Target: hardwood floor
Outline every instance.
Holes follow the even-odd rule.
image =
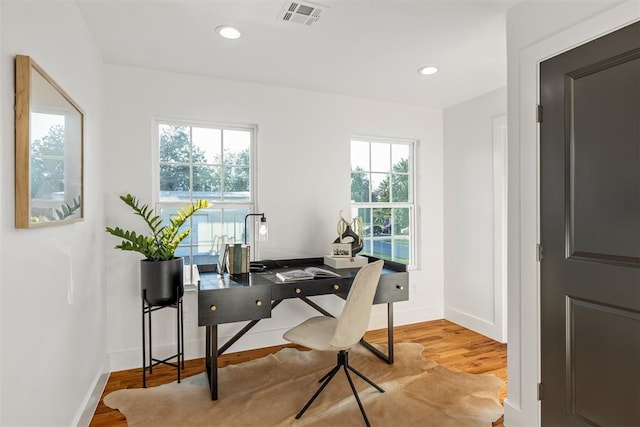
[[[424,345],[423,356],[453,370],[478,374],[485,373],[494,374],[507,382],[507,365],[506,344],[502,344],[444,319],[395,327],[395,342],[415,342]],[[103,397],[116,390],[142,387],[142,368],[112,373],[103,393]],[[89,426],[97,427],[108,426],[126,426],[126,419],[119,412],[103,405],[102,398]],[[284,345],[264,348],[224,355],[219,358],[219,367],[231,365],[258,358],[279,351]],[[151,387],[176,381],[176,368],[157,366],[152,375],[147,375],[147,385]],[[186,361],[183,377],[194,375],[204,371],[204,358]],[[386,329],[367,332],[366,339],[373,343],[386,343]],[[500,400],[503,401],[507,394],[506,384],[500,392]],[[498,420],[493,426],[502,426],[502,420]]]

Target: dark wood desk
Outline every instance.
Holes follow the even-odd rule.
[[[206,367],[209,379],[212,400],[218,400],[217,358],[223,353],[262,319],[271,317],[272,310],[284,300],[294,298],[304,302],[326,316],[333,316],[307,297],[332,294],[344,299],[347,295],[358,268],[334,270],[330,267],[323,265],[323,257],[275,261],[277,268],[258,273],[219,276],[216,272],[201,272],[198,293],[198,316],[199,326],[206,326]],[[388,350],[387,354],[381,352],[366,341],[360,341],[364,346],[389,364],[393,363],[393,302],[408,300],[408,275],[405,265],[386,260],[374,300],[374,304],[387,303]],[[317,279],[286,283],[282,282],[274,275],[279,271],[303,268],[309,266],[317,266],[338,272],[342,277]],[[218,325],[241,321],[251,321],[224,344],[218,348]]]

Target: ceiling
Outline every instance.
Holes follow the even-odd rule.
[[[318,21],[309,26],[277,19],[281,10],[290,3],[283,0],[75,0],[106,62],[205,76],[354,96],[435,108],[445,108],[506,85],[506,10],[521,0],[321,0],[312,4],[324,6]],[[226,40],[216,35],[215,28],[221,25],[232,25],[240,29],[242,37],[236,40]],[[441,70],[433,76],[421,76],[416,71],[423,65],[435,65]]]

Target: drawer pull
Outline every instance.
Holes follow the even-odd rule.
[[[256,300],[256,306],[258,306],[258,307],[262,305],[262,301],[260,300]]]
[[[396,288],[400,290],[404,290],[404,286],[402,285],[396,285]]]
[[[334,284],[333,287],[334,290],[339,290],[339,286],[338,284]]]
[[[211,311],[216,311],[217,308],[216,305],[211,305],[210,308]]]
[[[296,294],[300,294],[301,293],[301,289],[299,288],[295,288],[295,292]]]

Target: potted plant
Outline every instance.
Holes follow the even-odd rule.
[[[106,227],[107,232],[122,239],[121,243],[115,246],[115,249],[138,252],[146,257],[141,262],[141,286],[142,296],[151,306],[163,306],[174,304],[182,297],[184,292],[183,273],[183,257],[175,257],[175,252],[180,242],[190,234],[190,228],[180,230],[184,223],[197,211],[208,206],[207,200],[199,200],[180,209],[170,219],[170,224],[164,226],[162,219],[146,204],[141,206],[137,198],[128,193],[119,198],[146,222],[150,232],[148,235],[138,234],[134,231],[126,231],[118,227]]]

